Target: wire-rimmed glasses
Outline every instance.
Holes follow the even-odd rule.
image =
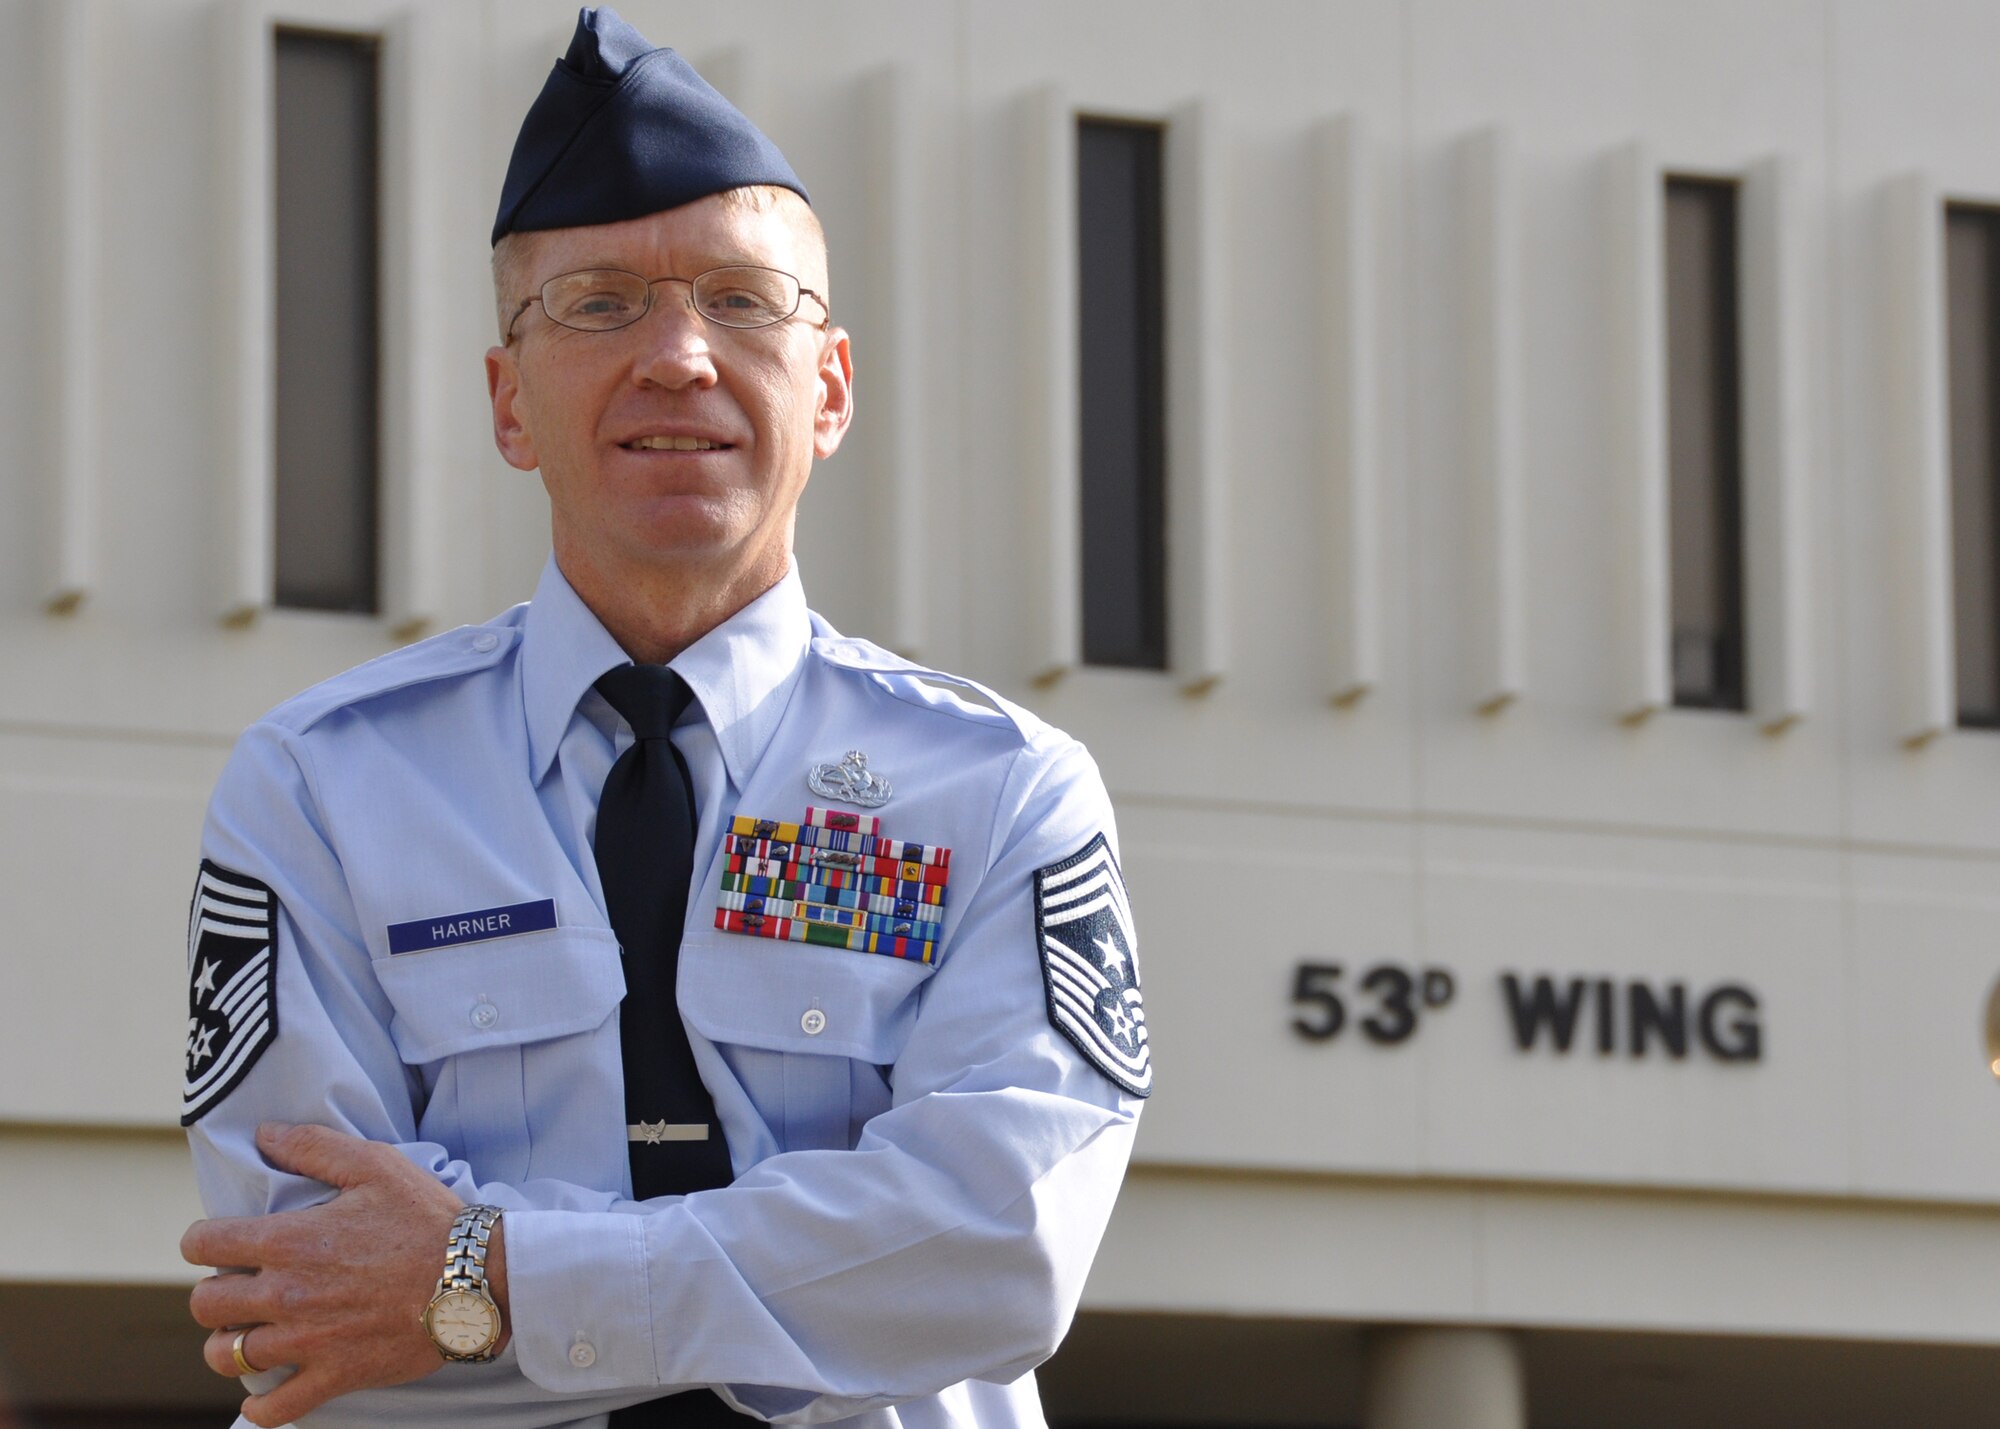
[[[753,265],[730,265],[709,269],[691,278],[667,276],[651,279],[625,270],[606,268],[579,270],[556,275],[543,284],[539,291],[521,302],[509,322],[506,341],[511,343],[521,313],[538,301],[550,319],[562,326],[586,332],[610,332],[636,323],[651,309],[655,285],[669,281],[689,284],[690,305],[709,322],[733,329],[756,329],[779,324],[796,314],[802,297],[813,297],[826,314],[817,326],[824,330],[830,323],[830,308],[822,295],[802,286],[797,277],[779,270]]]

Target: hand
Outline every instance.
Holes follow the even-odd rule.
[[[457,1196],[390,1146],[369,1142],[320,1126],[267,1123],[258,1130],[258,1145],[271,1165],[326,1183],[338,1192],[325,1204],[297,1211],[196,1222],[184,1235],[180,1251],[189,1263],[250,1271],[217,1275],[198,1282],[189,1301],[195,1321],[214,1330],[203,1350],[208,1367],[229,1378],[240,1374],[231,1350],[238,1330],[248,1326],[243,1355],[260,1370],[295,1365],[297,1372],[272,1391],[245,1399],[243,1417],[267,1429],[285,1425],[340,1394],[415,1380],[444,1363],[418,1318],[434,1295],[451,1223],[463,1207]],[[486,1260],[489,1286],[507,1318],[502,1228],[496,1227]]]

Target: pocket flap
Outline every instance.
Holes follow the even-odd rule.
[[[782,1052],[846,1057],[878,1065],[894,1063],[907,1040],[919,1005],[918,991],[933,969],[921,963],[882,955],[703,931],[683,943],[680,985],[683,1015],[710,1041]]]
[[[374,963],[378,980],[394,1007],[390,1032],[405,1063],[423,1064],[478,1048],[531,1042],[593,1030],[615,1012],[626,989],[617,937],[608,929],[561,927],[511,938],[463,944],[385,958]]]

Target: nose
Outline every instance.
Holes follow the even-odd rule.
[[[692,290],[684,280],[664,279],[658,281],[649,311],[631,329],[641,348],[635,360],[635,378],[643,385],[657,385],[671,389],[712,386],[716,379],[707,323],[693,306]]]

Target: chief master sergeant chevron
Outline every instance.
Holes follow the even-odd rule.
[[[213,795],[190,922],[185,1120],[208,1213],[182,1242],[190,1262],[240,1270],[203,1279],[191,1299],[212,1369],[244,1378],[255,1425],[700,1425],[755,1420],[995,1429],[1044,1423],[1031,1371],[1062,1339],[1112,1206],[1152,1072],[1108,798],[1082,747],[1007,702],[838,634],[809,610],[790,554],[795,510],[814,460],[834,453],[853,415],[850,340],[831,320],[823,240],[802,186],[776,148],[681,61],[603,9],[587,12],[522,126],[493,232],[503,341],[486,356],[496,443],[510,465],[540,472],[551,501],[554,552],[530,604],[364,665],[279,707],[243,734]]]

